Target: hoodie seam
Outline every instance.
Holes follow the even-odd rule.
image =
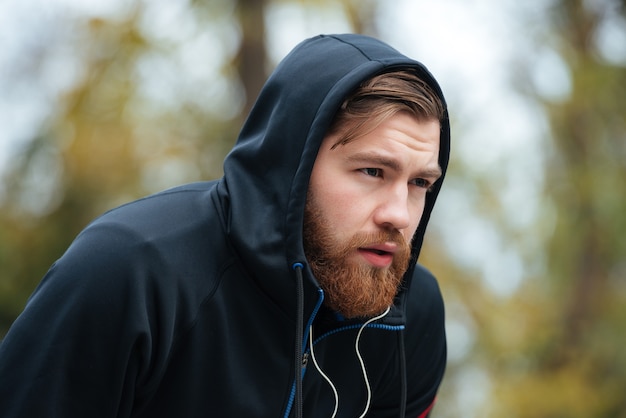
[[[366,58],[371,62],[376,61],[376,62],[380,62],[380,61],[372,59],[369,55],[364,52],[363,50],[352,43],[341,39],[335,36],[330,37],[346,45],[348,45],[358,51]]]
[[[363,322],[346,326],[341,327],[327,332],[318,337],[313,341],[313,346],[325,339],[335,334],[342,332],[360,328],[363,326]],[[405,325],[395,325],[379,324],[373,323],[375,324],[368,324],[365,328],[381,329],[387,331],[397,332],[401,331],[405,329]],[[308,354],[309,349],[304,351]]]

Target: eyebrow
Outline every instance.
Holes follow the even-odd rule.
[[[359,152],[361,153],[356,153],[347,157],[347,161],[352,162],[379,165],[397,171],[401,171],[401,165],[399,161],[393,158],[387,157],[374,152]],[[421,168],[416,174],[420,177],[439,179],[442,175],[442,171],[438,164],[436,166],[432,166]]]

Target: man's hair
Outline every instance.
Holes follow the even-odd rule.
[[[444,105],[433,89],[413,72],[406,70],[400,70],[391,72],[380,74],[364,82],[345,100],[336,115],[327,134],[340,134],[333,147],[346,144],[361,136],[365,135],[390,117],[400,112],[406,112],[420,122],[434,120],[441,122],[444,117]]]

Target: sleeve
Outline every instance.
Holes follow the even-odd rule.
[[[435,403],[437,393],[445,371],[447,356],[447,350],[445,330],[445,316],[443,300],[437,281],[427,270],[418,265],[415,271],[412,284],[407,299],[407,320],[405,332],[405,339],[407,396],[406,417],[416,418],[424,418],[428,417]]]
[[[53,265],[29,300],[23,312],[14,323],[0,346],[0,415],[4,418],[21,418],[128,417],[135,401],[138,387],[149,378],[150,369],[159,362],[155,355],[154,324],[150,324],[151,297],[145,278],[151,275],[150,269],[143,266],[140,260],[146,258],[146,248],[127,231],[111,228],[89,228],[80,235],[62,258]]]

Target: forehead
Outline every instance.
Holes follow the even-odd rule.
[[[335,126],[332,131],[328,132],[325,138],[325,142],[330,137],[334,138],[333,147],[344,145],[363,137],[376,130],[382,125],[388,123],[391,118],[395,120],[402,119],[408,121],[412,120],[414,125],[418,125],[434,123],[441,129],[441,124],[439,120],[433,117],[429,118],[424,117],[420,117],[406,111],[400,111],[387,114],[379,114],[370,118],[366,117],[357,118],[350,120],[344,120],[342,124]]]
[[[386,145],[390,140],[404,145],[410,149],[421,150],[432,150],[433,147],[439,149],[441,125],[439,121],[434,118],[421,120],[405,112],[399,112],[380,121],[364,121],[364,123],[352,124],[326,136],[322,143],[321,149],[334,149],[338,147],[359,148],[366,146],[376,147]]]

